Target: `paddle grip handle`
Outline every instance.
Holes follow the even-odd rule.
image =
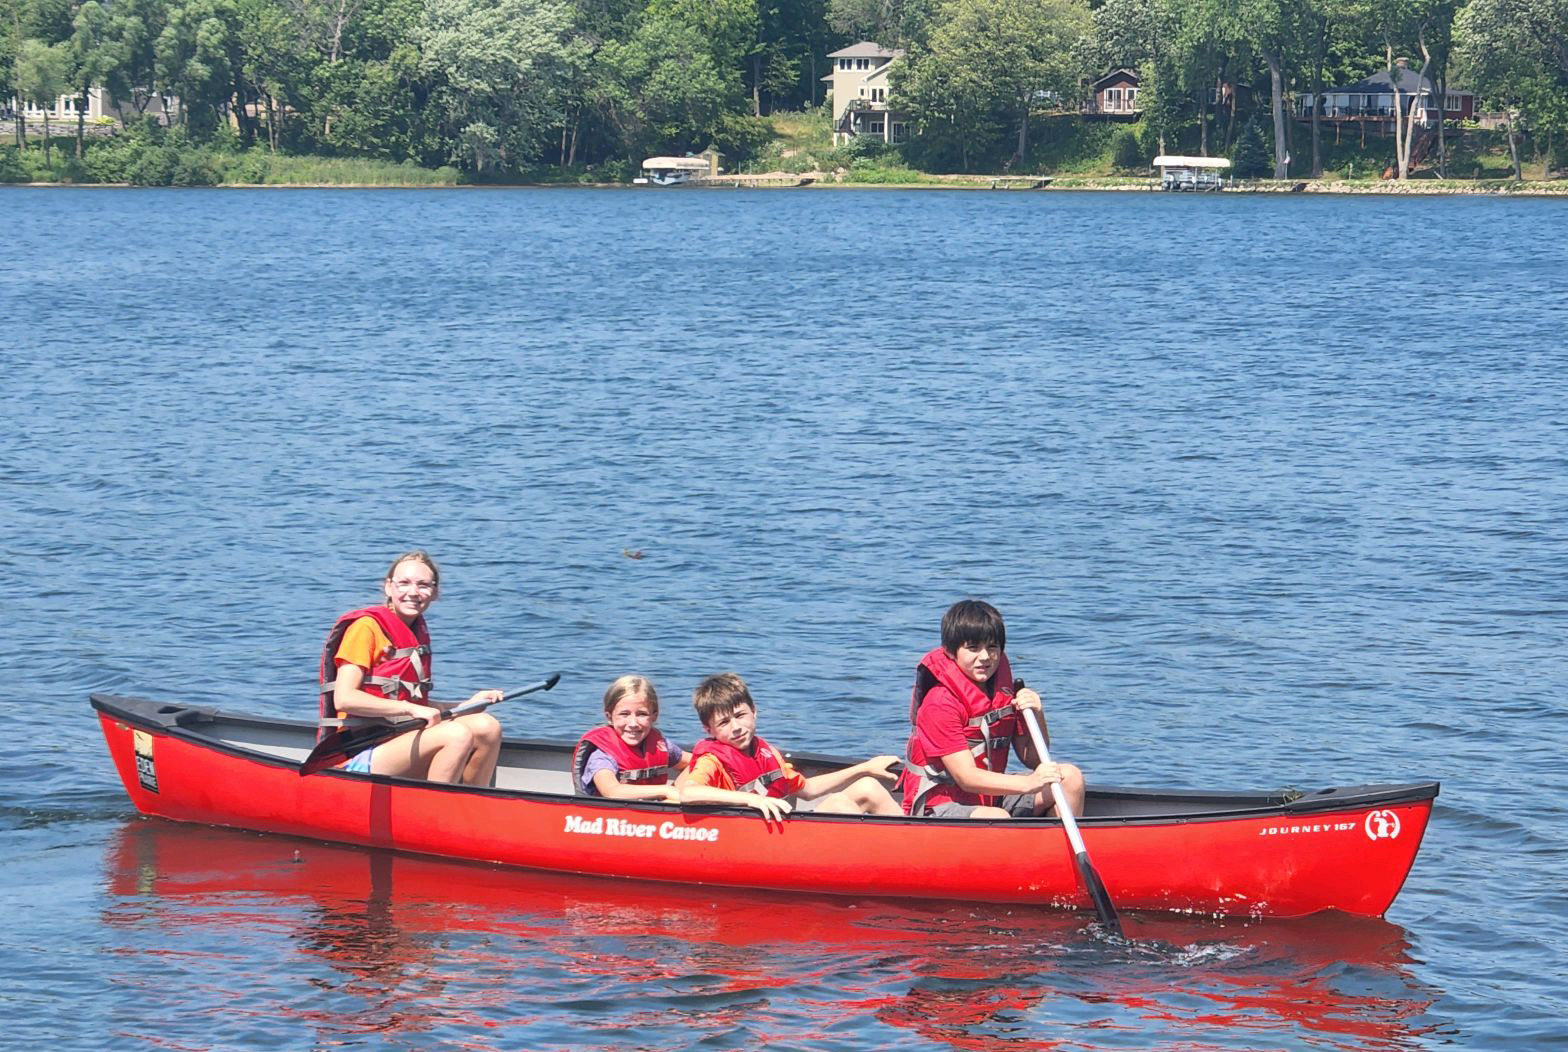
[[[562,673],[556,672],[546,679],[510,692],[495,701],[471,701],[463,703],[443,712],[441,717],[443,720],[484,710],[492,705],[533,693],[552,689],[560,679]]]

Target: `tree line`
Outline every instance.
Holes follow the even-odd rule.
[[[910,115],[909,159],[934,171],[1027,161],[1042,114],[1076,110],[1090,80],[1113,67],[1139,70],[1144,132],[1158,150],[1180,143],[1203,153],[1229,153],[1252,126],[1269,146],[1274,176],[1322,168],[1320,120],[1298,134],[1290,114],[1291,99],[1407,62],[1443,92],[1460,83],[1507,120],[1517,171],[1519,134],[1549,137],[1568,131],[1568,0],[0,0],[0,95],[46,104],[65,94],[80,97],[101,85],[133,112],[156,111],[159,100],[178,100],[178,121],[193,142],[221,134],[274,151],[455,165],[478,175],[635,162],[645,155],[717,148],[737,164],[769,139],[766,113],[820,105],[832,49],[866,38],[904,51],[891,77],[891,104]],[[1392,146],[1401,176],[1407,174],[1415,124],[1397,120]]]

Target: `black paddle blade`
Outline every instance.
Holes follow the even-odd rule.
[[[1074,857],[1085,888],[1091,899],[1100,921],[1114,936],[1125,939],[1125,935],[1118,914],[1104,885],[1085,852],[1079,852]]]
[[[299,773],[302,777],[342,764],[357,754],[393,738],[413,728],[420,721],[407,721],[394,724],[377,724],[336,730],[321,739],[300,766]]]

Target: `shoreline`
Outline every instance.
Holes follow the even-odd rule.
[[[1052,181],[1040,187],[1008,188],[990,185],[1004,176],[926,176],[910,182],[850,182],[821,177],[804,185],[748,186],[744,181],[761,176],[735,176],[733,183],[688,187],[636,187],[627,183],[520,182],[516,183],[367,183],[363,182],[229,183],[191,187],[139,187],[129,183],[24,182],[0,184],[0,188],[9,187],[88,189],[267,190],[326,189],[359,190],[477,190],[540,189],[587,190],[624,189],[663,192],[674,190],[888,190],[985,191],[1001,193],[1099,192],[1108,193],[1165,193],[1156,182],[1144,179],[1121,181],[1112,178],[1068,177],[1062,182]],[[1335,180],[1256,180],[1210,193],[1235,194],[1293,194],[1316,195],[1568,197],[1568,178],[1548,181],[1477,181],[1473,184],[1453,180],[1367,181]]]

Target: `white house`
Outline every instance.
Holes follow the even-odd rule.
[[[889,107],[888,73],[892,63],[904,53],[867,40],[828,54],[832,71],[821,79],[831,85],[833,105],[833,145],[841,145],[858,136],[869,135],[891,144],[906,142],[910,134],[907,116]]]

